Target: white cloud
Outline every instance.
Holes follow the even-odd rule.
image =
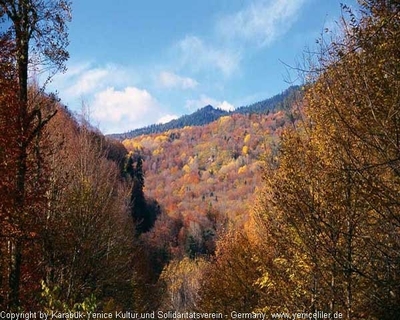
[[[227,49],[221,49],[205,43],[199,38],[195,36],[186,36],[183,40],[179,41],[178,48],[180,53],[179,60],[184,66],[188,66],[195,71],[199,71],[203,69],[211,69],[216,68],[226,76],[230,76],[237,69],[242,56],[238,52],[234,52]]]
[[[89,70],[91,67],[91,63],[89,62],[84,62],[75,64],[69,66],[66,72],[65,73],[57,74],[56,77],[65,78],[76,76],[81,74],[87,70]]]
[[[159,84],[163,87],[170,88],[192,89],[194,88],[198,85],[197,81],[191,78],[187,77],[182,77],[176,74],[170,72],[166,72],[164,71],[159,74],[157,79]]]
[[[76,82],[66,90],[66,94],[73,96],[79,96],[93,92],[104,81],[110,76],[110,70],[106,69],[90,69],[92,70],[87,70],[76,76]]]
[[[213,98],[209,97],[205,95],[201,95],[199,99],[191,100],[187,100],[185,105],[187,109],[191,110],[189,111],[194,111],[198,109],[202,108],[208,105],[212,105],[214,108],[218,108],[227,111],[231,111],[235,109],[233,105],[228,102],[224,100],[222,102]]]
[[[93,66],[93,63],[87,62],[70,65],[65,74],[59,74],[54,77],[53,81],[49,87],[50,90],[56,90],[60,92],[61,96],[65,103],[70,102],[73,100],[85,98],[110,86],[116,86],[123,87],[130,83],[135,82],[132,73],[128,73],[127,68],[114,64],[109,64],[102,66]]]
[[[217,28],[222,35],[232,39],[254,42],[260,46],[266,46],[270,44],[280,36],[286,33],[297,19],[297,15],[300,9],[306,0],[262,0],[258,1],[254,1],[244,9],[232,15],[222,18]]]
[[[224,100],[224,101],[217,106],[220,109],[227,111],[232,111],[236,108],[233,105]]]
[[[82,112],[81,107],[83,101],[87,104],[90,121],[101,130],[104,134],[125,132],[154,123],[165,123],[177,118],[175,114],[169,114],[157,100],[146,90],[135,85],[138,81],[139,75],[128,66],[122,66],[114,64],[96,65],[90,62],[72,64],[66,73],[57,75],[51,85],[49,89],[59,91],[62,102],[70,107],[72,111]],[[184,89],[194,88],[199,84],[196,80],[169,72],[161,72],[157,79],[159,85],[166,87],[176,87]]]
[[[158,124],[162,124],[167,123],[173,120],[178,118],[178,116],[176,115],[172,115],[168,114],[166,115],[161,117],[156,123]]]
[[[159,104],[151,95],[148,91],[136,88],[137,87],[126,87],[123,91],[116,90],[112,87],[110,87],[105,90],[95,94],[92,104],[92,115],[94,120],[100,122],[100,128],[105,133],[125,132],[144,125],[148,123],[148,120],[157,115],[159,110]]]

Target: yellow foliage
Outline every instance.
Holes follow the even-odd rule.
[[[162,153],[163,152],[163,148],[158,148],[160,149],[155,149],[152,154],[154,155],[152,156],[156,156]]]
[[[250,134],[247,134],[244,139],[244,143],[247,144],[250,142],[251,136]]]
[[[247,166],[245,165],[241,167],[238,169],[238,174],[242,174],[246,172],[247,170]]]
[[[190,167],[186,164],[186,166],[185,164],[182,170],[186,173],[189,173],[191,171]]]
[[[122,142],[126,149],[130,151],[135,150],[142,150],[143,148],[142,144],[138,141],[133,139],[127,139]]]
[[[219,119],[219,123],[221,126],[226,125],[229,121],[230,123],[231,117],[229,116],[224,116]]]
[[[160,135],[162,136],[158,136],[155,138],[155,142],[159,144],[168,140],[168,137],[165,135]]]

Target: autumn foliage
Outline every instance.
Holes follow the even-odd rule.
[[[398,116],[399,102],[399,35],[400,7],[398,3],[387,1],[364,1],[359,18],[347,7],[342,7],[350,19],[343,20],[343,37],[332,42],[321,41],[319,64],[312,66],[309,78],[314,80],[306,85],[300,120],[284,130],[277,157],[267,162],[264,173],[264,187],[259,194],[259,200],[253,211],[253,218],[249,221],[258,239],[253,246],[247,246],[245,252],[251,257],[246,261],[257,262],[248,273],[262,272],[258,279],[248,284],[251,290],[260,289],[263,293],[251,309],[273,312],[296,310],[307,312],[322,310],[332,313],[339,312],[347,319],[395,319],[399,313],[399,209],[399,142],[398,138],[399,126]],[[214,265],[216,276],[218,267],[226,258],[226,253],[220,253]],[[230,256],[230,261],[240,262],[240,255]],[[240,277],[230,285],[246,283]],[[207,301],[213,306],[218,306],[218,299]],[[228,300],[230,290],[220,294]],[[219,289],[216,281],[213,290]]]
[[[154,310],[240,312],[340,312],[345,319],[396,319],[400,313],[400,228],[400,91],[400,50],[400,5],[395,1],[360,1],[360,11],[356,13],[343,5],[342,34],[324,33],[320,39],[318,56],[304,77],[308,81],[298,93],[279,110],[265,114],[230,114],[204,126],[187,127],[125,140],[121,143],[109,140],[89,124],[88,119],[75,117],[51,94],[47,94],[32,83],[26,88],[26,100],[21,93],[13,32],[0,36],[0,256],[0,308],[6,310],[42,309],[48,311],[89,310],[150,312]]]
[[[266,116],[258,114],[225,116],[210,124],[200,127],[189,127],[168,131],[162,134],[157,134],[142,136],[126,140],[123,143],[127,149],[143,158],[143,168],[146,177],[145,192],[148,198],[154,198],[170,217],[183,219],[184,227],[181,233],[180,243],[186,243],[186,247],[190,246],[190,240],[193,246],[204,247],[204,233],[213,232],[212,222],[207,218],[207,212],[212,211],[219,212],[220,222],[225,219],[237,220],[248,210],[248,204],[261,180],[261,158],[267,149],[272,149],[286,118],[283,110]]]

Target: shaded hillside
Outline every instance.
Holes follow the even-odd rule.
[[[179,118],[164,124],[155,124],[142,128],[135,129],[126,133],[109,135],[109,137],[120,140],[133,138],[141,135],[145,135],[165,132],[169,130],[183,128],[187,126],[199,126],[211,123],[223,116],[234,114],[249,114],[254,113],[261,114],[284,109],[285,105],[291,103],[287,101],[292,99],[294,95],[299,92],[299,86],[293,86],[280,93],[270,98],[255,103],[248,106],[243,106],[231,112],[230,112],[215,108],[210,105],[208,105],[200,109],[189,115],[185,115]]]
[[[262,114],[271,112],[272,111],[282,110],[286,108],[291,105],[296,95],[300,93],[300,86],[291,86],[283,92],[272,97],[252,104],[250,105],[237,108],[233,113],[247,114],[252,113]]]

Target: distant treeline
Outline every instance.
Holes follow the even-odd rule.
[[[261,114],[283,109],[293,98],[300,90],[300,86],[291,86],[283,92],[272,97],[247,106],[240,107],[235,110],[230,112],[208,105],[200,109],[189,115],[184,115],[165,124],[155,124],[120,134],[112,134],[108,137],[120,140],[129,139],[137,136],[165,132],[169,130],[183,128],[186,126],[201,126],[212,122],[223,116],[234,114],[250,114],[254,113]]]

